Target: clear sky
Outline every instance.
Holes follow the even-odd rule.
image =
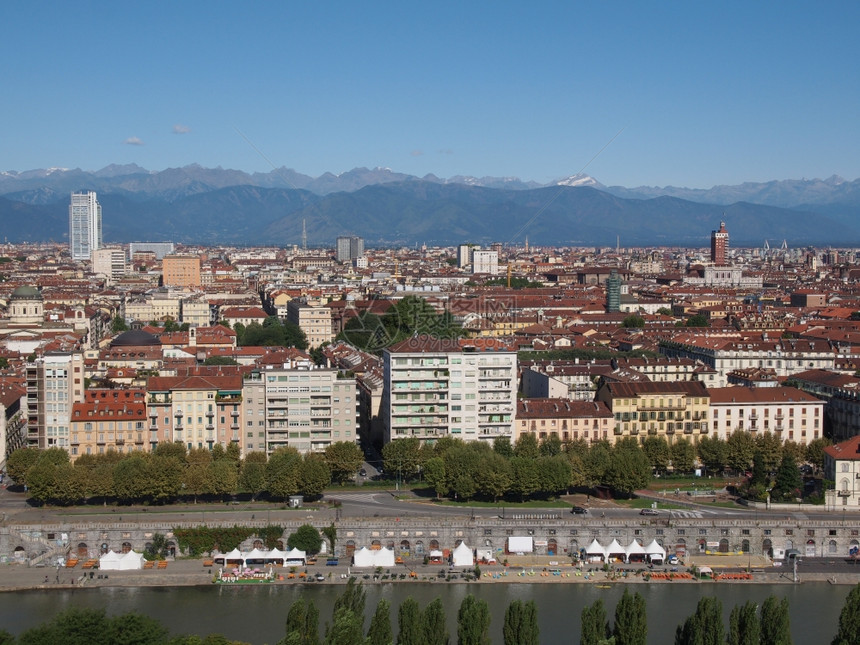
[[[0,170],[64,167],[95,170],[111,163],[136,163],[152,171],[194,163],[261,172],[282,165],[310,175],[379,166],[411,174],[510,176],[546,182],[584,170],[608,186],[668,185],[696,187],[778,179],[860,175],[860,2],[702,2],[616,1],[558,2],[351,2],[299,1],[43,2],[32,0],[0,4]]]

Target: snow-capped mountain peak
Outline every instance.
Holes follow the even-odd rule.
[[[556,181],[556,185],[565,186],[573,186],[577,187],[584,186],[598,186],[600,185],[598,181],[589,175],[582,173],[577,173],[566,178]]]

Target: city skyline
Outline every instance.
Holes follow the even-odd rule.
[[[511,176],[546,183],[584,170],[608,186],[670,185],[703,188],[746,181],[860,176],[860,163],[853,152],[860,141],[855,115],[858,102],[856,45],[851,31],[860,9],[847,1],[812,9],[801,2],[773,7],[737,3],[700,7],[676,3],[653,7],[614,4],[576,5],[545,3],[535,9],[504,3],[489,11],[480,7],[447,7],[253,5],[207,11],[206,29],[197,26],[202,3],[126,8],[96,1],[87,12],[55,3],[49,11],[24,5],[5,8],[5,21],[11,28],[1,51],[20,62],[6,71],[16,100],[4,102],[0,115],[8,125],[0,158],[1,170],[59,167],[98,169],[113,163],[135,163],[154,170],[196,163],[264,172],[283,166],[311,175],[380,166],[419,176]]]

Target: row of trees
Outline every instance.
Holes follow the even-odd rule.
[[[204,448],[188,450],[180,443],[162,443],[151,453],[122,454],[112,451],[97,455],[82,455],[72,464],[66,451],[57,447],[42,451],[34,448],[23,448],[14,452],[7,461],[7,471],[16,482],[26,485],[31,496],[37,501],[70,504],[86,501],[102,501],[115,500],[121,503],[167,503],[180,498],[196,501],[202,496],[223,498],[240,493],[250,494],[253,498],[267,491],[270,497],[281,499],[301,493],[307,496],[317,496],[334,482],[342,483],[354,475],[363,461],[362,451],[352,442],[338,442],[329,446],[323,454],[310,453],[302,456],[292,447],[279,448],[269,457],[263,452],[251,452],[240,460],[238,446],[231,444],[225,449],[217,444],[211,451]]]
[[[664,437],[649,435],[640,440],[634,437],[621,438],[613,446],[607,441],[588,442],[583,439],[563,443],[553,434],[538,442],[534,434],[522,434],[513,446],[507,438],[497,438],[491,447],[483,442],[464,442],[456,438],[444,437],[432,444],[421,445],[417,438],[396,439],[383,448],[383,463],[387,471],[409,479],[422,474],[439,496],[467,499],[478,496],[494,500],[507,496],[520,499],[557,494],[570,488],[606,485],[625,495],[646,486],[653,474],[691,472],[699,462],[712,472],[745,472],[751,468],[762,475],[756,482],[753,492],[765,491],[771,485],[774,495],[795,496],[800,485],[798,463],[807,462],[820,469],[823,465],[825,439],[819,439],[804,447],[792,441],[784,442],[771,433],[762,433],[755,437],[746,432],[734,432],[727,441],[716,437],[702,437],[697,445],[684,438],[678,438],[670,445]],[[776,473],[776,478],[771,482],[770,473]]]
[[[412,597],[407,597],[398,608],[398,630],[396,636],[392,628],[390,603],[384,599],[377,604],[366,634],[364,628],[366,593],[362,585],[351,578],[344,591],[334,603],[332,623],[326,624],[323,645],[441,645],[447,645],[451,642],[444,606],[440,598],[436,598],[423,609]],[[462,600],[457,617],[457,644],[462,645],[490,645],[489,631],[491,616],[487,602],[469,594]],[[505,610],[503,632],[505,645],[538,645],[540,641],[537,620],[537,608],[534,601],[523,602],[515,599]],[[319,613],[312,601],[305,603],[303,598],[291,604],[286,621],[286,635],[277,645],[320,645],[319,632]]]
[[[305,332],[295,323],[281,319],[276,316],[270,316],[261,323],[252,323],[246,326],[238,322],[233,326],[237,336],[237,346],[269,346],[292,347],[302,350],[308,349],[308,342]]]

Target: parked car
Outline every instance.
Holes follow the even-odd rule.
[[[667,559],[667,563],[670,565],[678,565],[680,561],[679,562],[679,558],[675,555],[670,555]]]
[[[363,477],[367,476],[367,472],[365,468],[361,468],[359,472],[359,475]]]
[[[640,515],[647,516],[654,516],[659,515],[659,513],[656,509],[650,508],[642,508],[640,511]]]
[[[318,582],[322,582],[326,579],[325,578],[322,573],[317,573],[315,577]]]
[[[571,513],[576,514],[586,514],[589,512],[586,508],[578,506],[573,506],[571,510]]]

